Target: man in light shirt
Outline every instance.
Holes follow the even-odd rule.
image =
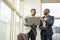
[[[35,17],[36,13],[36,9],[31,9],[31,15],[26,17],[25,19],[25,25],[28,29],[29,26],[29,30],[26,31],[28,31],[27,35],[28,33],[28,40],[31,39],[32,40],[36,40],[36,34],[37,36],[36,27],[37,27],[36,23],[32,22],[31,25],[28,25],[27,23],[27,19],[26,18],[31,17]]]

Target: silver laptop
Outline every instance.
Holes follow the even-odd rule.
[[[35,25],[40,25],[40,17],[30,17],[26,18],[27,20],[27,24],[30,25],[34,22],[35,23],[37,24]]]

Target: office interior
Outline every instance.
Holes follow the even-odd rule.
[[[30,14],[30,9],[35,8],[37,12],[36,16],[43,16],[43,11],[44,11],[44,9],[46,9],[47,8],[50,9],[50,15],[53,15],[54,16],[54,24],[53,27],[60,27],[60,0],[0,0],[0,40],[17,40],[17,36],[19,33],[25,33],[25,28],[23,24],[24,24],[23,22],[25,17]],[[37,40],[41,40],[41,38],[40,38],[40,32],[39,29],[37,30],[38,34],[36,38],[37,38]],[[58,34],[60,33],[60,29]],[[59,38],[59,37],[58,37]],[[59,40],[59,39],[58,39]]]

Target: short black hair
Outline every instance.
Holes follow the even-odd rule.
[[[36,12],[36,9],[35,9],[31,9],[31,13],[32,11],[33,10]]]
[[[46,8],[45,10],[48,10],[50,14],[50,9]]]

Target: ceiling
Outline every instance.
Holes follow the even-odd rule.
[[[44,3],[60,3],[60,0],[41,0],[43,4]]]

